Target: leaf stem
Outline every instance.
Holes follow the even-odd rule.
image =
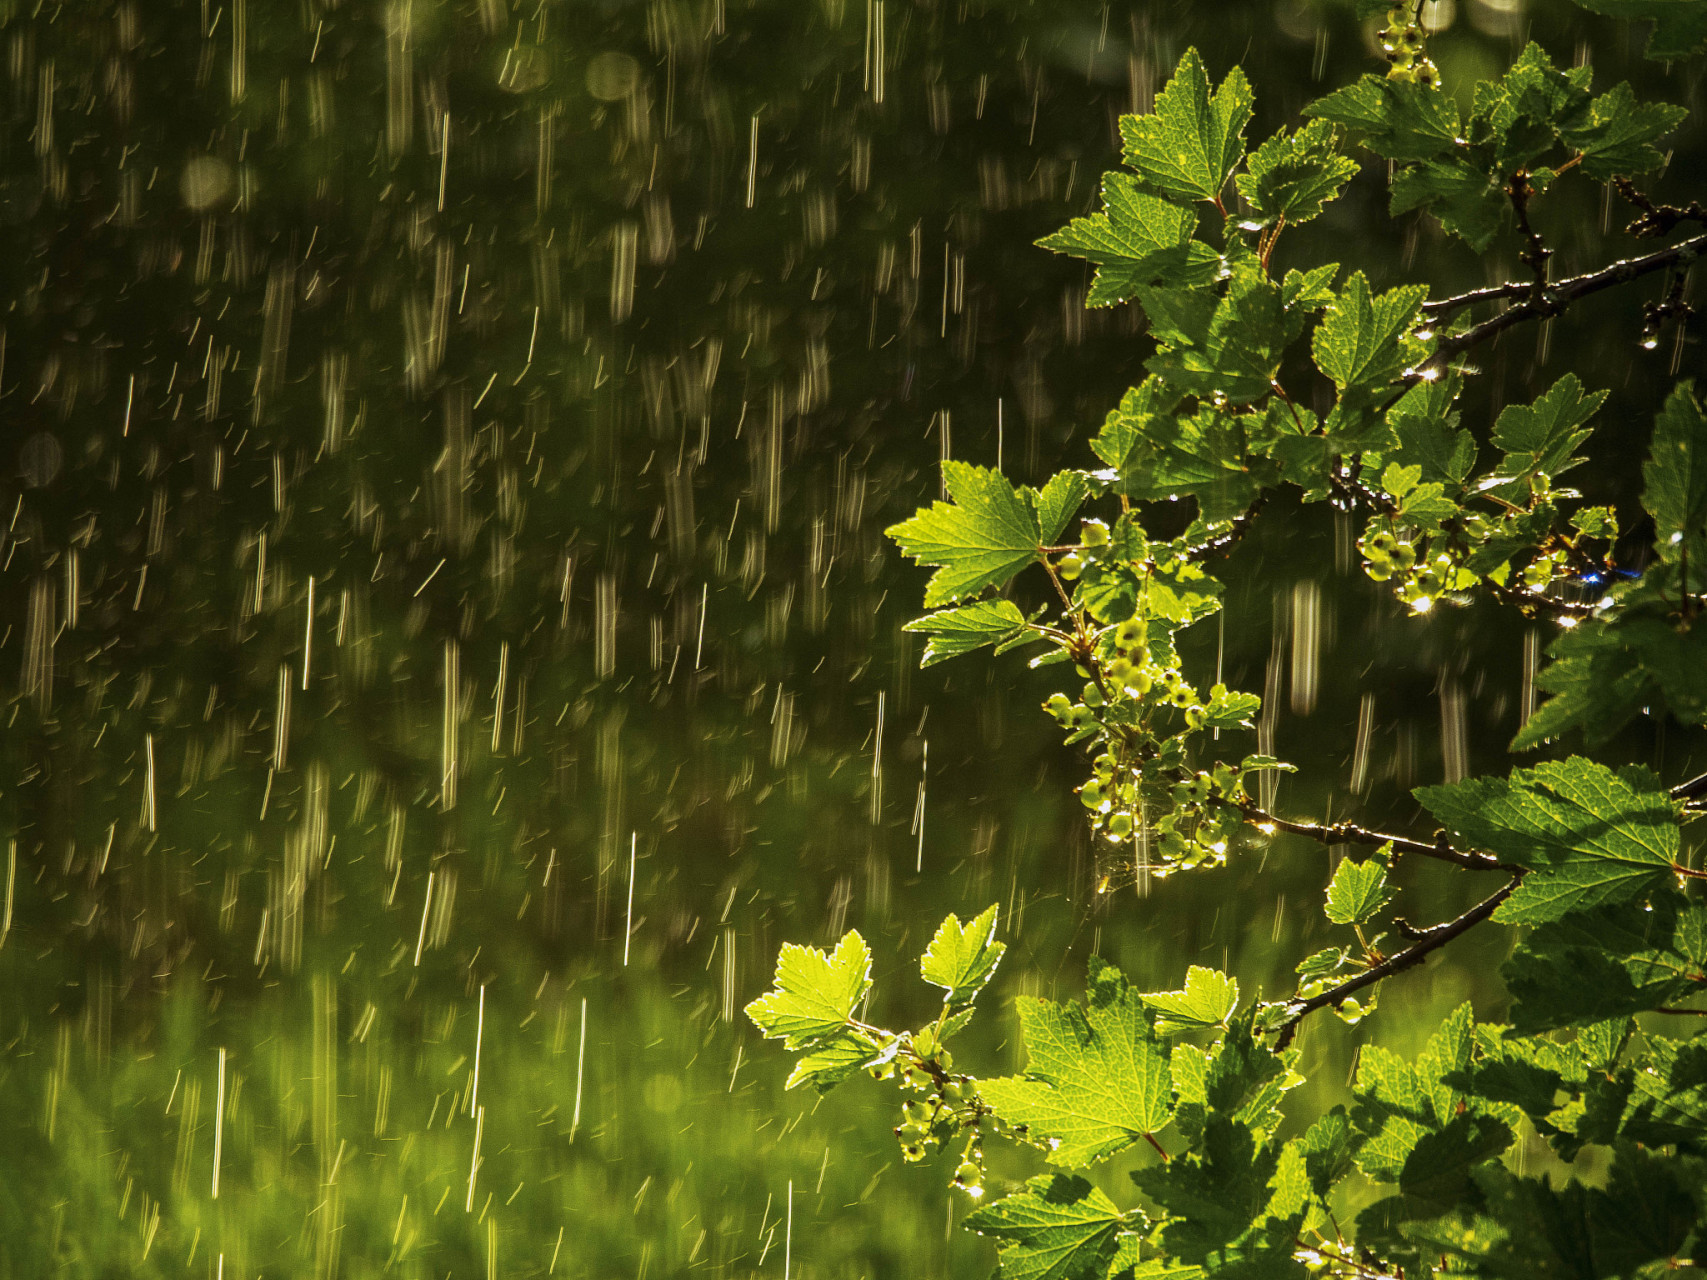
[[[1506,901],[1522,882],[1524,872],[1519,868],[1509,883],[1453,920],[1426,929],[1411,931],[1417,940],[1410,946],[1344,983],[1309,998],[1288,1002],[1286,1020],[1280,1026],[1276,1049],[1282,1049],[1291,1043],[1303,1018],[1318,1009],[1337,1006],[1357,991],[1422,962],[1428,955],[1491,917],[1500,905]]]

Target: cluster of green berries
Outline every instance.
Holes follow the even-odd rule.
[[[940,1042],[933,1028],[927,1027],[912,1034],[906,1060],[894,1059],[869,1068],[875,1079],[897,1079],[903,1088],[918,1095],[902,1104],[902,1121],[894,1130],[906,1162],[919,1162],[951,1140],[959,1131],[972,1127],[974,1140],[967,1151],[980,1153],[976,1163],[964,1156],[955,1182],[969,1190],[982,1184],[981,1149],[977,1144],[977,1127],[987,1114],[978,1100],[975,1084],[970,1077],[952,1074],[952,1056]]]
[[[1524,569],[1521,576],[1524,586],[1533,591],[1540,591],[1547,587],[1551,582],[1569,563],[1570,555],[1567,550],[1562,549],[1539,555]]]
[[[1439,85],[1439,70],[1425,52],[1425,36],[1420,19],[1420,6],[1407,2],[1392,5],[1387,16],[1387,25],[1376,34],[1390,66],[1388,79],[1417,83],[1427,89]]]
[[[1367,534],[1360,543],[1366,573],[1373,581],[1384,582],[1398,578],[1398,596],[1417,613],[1426,612],[1445,593],[1467,589],[1476,583],[1476,575],[1463,567],[1449,552],[1442,551],[1432,555],[1420,554],[1417,544],[1401,539],[1388,530],[1380,529]]]
[[[1080,577],[1089,561],[1098,557],[1101,548],[1107,547],[1110,541],[1110,532],[1105,522],[1094,519],[1086,519],[1081,526],[1080,549],[1065,553],[1055,563],[1056,571],[1063,580],[1072,581]]]
[[[1132,765],[1122,766],[1106,751],[1093,761],[1093,775],[1079,790],[1081,802],[1091,811],[1093,827],[1112,843],[1126,842],[1137,832],[1141,807],[1154,815],[1147,828],[1150,855],[1158,868],[1214,866],[1224,862],[1231,839],[1239,824],[1237,811],[1220,802],[1240,793],[1237,767],[1217,763],[1213,772],[1196,772],[1183,780],[1146,786],[1141,771]]]

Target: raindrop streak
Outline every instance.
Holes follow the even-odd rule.
[[[153,734],[146,734],[145,740],[146,775],[143,814],[144,825],[151,832],[156,831],[156,779]]]
[[[914,818],[914,829],[918,839],[915,871],[922,871],[922,861],[925,833],[926,797],[926,784],[928,776],[928,740],[923,740],[921,756],[921,776]]]
[[[484,1123],[484,1106],[475,1111],[476,1127],[465,1207],[465,1212],[472,1212],[478,1170],[480,1166],[480,1149]]]
[[[3,909],[0,913],[0,947],[4,946],[10,931],[12,920],[15,889],[17,852],[17,843],[15,839],[8,842],[8,863],[6,887]]]
[[[885,710],[885,693],[880,690],[878,697],[872,768],[870,819],[871,825],[877,825],[880,818],[882,798],[882,745]]]
[[[472,1075],[467,1112],[473,1114],[478,1108],[477,1102],[480,1079],[480,1072],[484,1017],[485,991],[485,983],[479,987],[476,1039]]]
[[[426,937],[436,872],[431,870],[428,877],[424,899],[423,910],[417,944],[414,956],[414,966],[419,967]]]
[[[305,625],[303,666],[301,687],[303,691],[307,691],[309,686],[312,651],[312,632],[315,596],[315,578],[311,574],[307,581],[306,620]]]
[[[627,967],[629,963],[630,947],[633,929],[632,919],[637,853],[637,831],[631,834],[631,850],[630,871],[625,924],[625,934],[623,966]]]
[[[585,1056],[587,1036],[588,1006],[587,998],[583,997],[581,1003],[581,1013],[575,1095],[569,1141],[572,1145],[580,1124],[582,1105]]]
[[[218,1062],[215,1115],[214,1120],[214,1151],[211,1184],[211,1199],[219,1199],[223,1133],[223,1122],[225,1109],[227,1050],[223,1046],[218,1049]]]

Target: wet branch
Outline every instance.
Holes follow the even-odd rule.
[[[1280,1024],[1276,1050],[1285,1048],[1295,1036],[1302,1019],[1317,1009],[1337,1006],[1356,992],[1423,961],[1428,955],[1491,917],[1498,907],[1508,899],[1522,881],[1523,872],[1520,868],[1508,884],[1455,919],[1424,930],[1410,930],[1416,941],[1410,946],[1346,981],[1307,999],[1296,999],[1288,1003],[1285,1021]]]
[[[1707,796],[1707,774],[1702,774],[1670,789],[1670,795],[1672,799],[1687,802],[1699,800]]]
[[[1682,222],[1694,222],[1707,226],[1707,210],[1698,199],[1687,206],[1657,205],[1643,193],[1627,177],[1614,177],[1611,183],[1622,197],[1642,214],[1626,228],[1629,233],[1640,238],[1650,238],[1667,234]]]
[[[1503,296],[1520,296],[1524,299],[1462,333],[1442,338],[1434,354],[1406,378],[1410,384],[1422,380],[1427,372],[1444,368],[1454,357],[1519,324],[1537,318],[1555,316],[1580,299],[1624,283],[1676,266],[1687,266],[1707,251],[1707,235],[1699,235],[1644,256],[1618,261],[1598,270],[1564,280],[1536,291],[1534,282],[1525,282]],[[1444,299],[1436,307],[1437,313],[1462,304],[1459,299]]]
[[[1188,546],[1178,553],[1178,559],[1193,562],[1200,562],[1226,553],[1247,534],[1257,516],[1268,500],[1266,494],[1257,497],[1244,512],[1230,521],[1227,530],[1200,543]]]
[[[1326,824],[1288,820],[1269,813],[1251,803],[1234,801],[1235,806],[1253,823],[1313,839],[1325,845],[1356,844],[1376,847],[1391,844],[1395,853],[1416,855],[1476,870],[1500,870],[1519,876],[1524,869],[1482,853],[1461,851],[1455,848],[1441,835],[1433,844],[1364,828],[1349,822]]]

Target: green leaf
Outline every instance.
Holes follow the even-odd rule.
[[[1405,1160],[1397,1179],[1402,1195],[1450,1207],[1472,1192],[1470,1175],[1473,1168],[1505,1151],[1515,1138],[1512,1130],[1504,1123],[1489,1116],[1468,1113],[1451,1119],[1440,1129],[1421,1135]]]
[[[1339,263],[1329,263],[1305,272],[1289,270],[1282,281],[1282,302],[1287,311],[1305,313],[1319,311],[1332,304],[1336,297],[1330,285],[1339,268]]]
[[[1603,391],[1585,395],[1579,379],[1568,373],[1530,406],[1509,405],[1501,412],[1493,430],[1493,443],[1507,454],[1492,474],[1498,480],[1525,481],[1555,476],[1581,463],[1584,459],[1570,455],[1591,433],[1581,427],[1595,414],[1608,395]]]
[[[1462,385],[1457,375],[1416,384],[1401,397],[1386,417],[1400,444],[1391,456],[1393,461],[1420,468],[1422,481],[1442,484],[1456,493],[1474,466],[1477,452],[1474,436],[1458,426],[1459,416],[1454,407]]]
[[[1589,71],[1587,67],[1560,70],[1537,43],[1530,42],[1501,80],[1478,82],[1475,93],[1475,108],[1469,128],[1470,138],[1493,151],[1490,177],[1533,168],[1537,160],[1555,146],[1561,129],[1589,119]]]
[[[1345,857],[1340,863],[1327,890],[1325,912],[1329,920],[1339,925],[1360,925],[1367,922],[1380,912],[1392,898],[1387,886],[1387,866],[1375,857],[1359,863]]]
[[[1313,353],[1317,366],[1343,393],[1348,387],[1382,385],[1396,377],[1406,365],[1401,339],[1427,293],[1425,286],[1401,286],[1375,297],[1361,272],[1354,272],[1316,330],[1313,340]]]
[[[1187,49],[1173,77],[1155,101],[1154,114],[1119,118],[1126,163],[1137,172],[1141,185],[1165,199],[1184,202],[1200,200],[1216,201],[1228,178],[1244,154],[1243,131],[1252,114],[1252,95],[1242,70],[1234,66],[1213,96],[1202,60],[1195,49]]]
[[[893,1056],[894,1046],[880,1047],[875,1040],[864,1034],[846,1029],[822,1047],[801,1056],[784,1085],[787,1090],[803,1084],[810,1084],[820,1092],[827,1092],[861,1070]]]
[[[1136,454],[1143,457],[1153,435],[1159,434],[1163,423],[1171,423],[1171,415],[1182,399],[1182,394],[1159,378],[1152,377],[1128,389],[1117,408],[1108,414],[1099,433],[1091,442],[1092,452],[1119,476]]]
[[[859,932],[849,930],[832,953],[794,944],[784,944],[779,954],[773,991],[747,1004],[745,1012],[767,1038],[782,1038],[788,1050],[818,1049],[841,1037],[853,1012],[869,988],[870,952]]]
[[[922,668],[970,652],[986,645],[1001,643],[1023,629],[1026,619],[1015,604],[1006,600],[977,602],[940,611],[909,621],[902,630],[930,635],[921,663]]]
[[[1089,495],[1089,484],[1085,473],[1077,470],[1065,470],[1054,475],[1032,499],[1035,506],[1040,539],[1045,544],[1054,544],[1071,518]],[[1030,490],[1025,490],[1026,496],[1031,496]]]
[[[1218,396],[1235,403],[1246,403],[1270,395],[1288,339],[1281,289],[1255,271],[1237,274],[1219,301],[1201,291],[1140,289],[1139,294],[1162,348],[1146,367],[1181,391],[1201,396]]]
[[[1236,178],[1237,189],[1266,226],[1283,221],[1294,226],[1318,216],[1324,204],[1338,196],[1346,183],[1358,172],[1357,163],[1336,152],[1332,124],[1318,118],[1289,135],[1277,133],[1258,147],[1247,159],[1247,172]]]
[[[978,1087],[982,1099],[1008,1124],[1028,1126],[1030,1139],[1048,1147],[1051,1164],[1082,1166],[1103,1159],[1163,1127],[1171,1116],[1170,1075],[1166,1056],[1140,998],[1118,971],[1093,957],[1086,1004],[1059,1004],[1036,998],[1022,998],[1017,1006],[1028,1057],[1026,1076],[983,1080]]]
[[[1442,160],[1429,160],[1402,169],[1395,174],[1390,191],[1389,212],[1394,216],[1420,209],[1433,215],[1447,232],[1464,240],[1477,253],[1485,252],[1504,224],[1510,207],[1503,186],[1487,172],[1455,157]]]
[[[968,1230],[997,1239],[1002,1280],[1086,1280],[1104,1275],[1116,1251],[1116,1236],[1125,1218],[1108,1197],[1084,1178],[1054,1173],[1030,1179],[1022,1191],[976,1209],[963,1221]]]
[[[1530,870],[1494,917],[1510,923],[1541,923],[1601,904],[1627,901],[1670,877],[1679,849],[1678,809],[1653,773],[1636,765],[1616,771],[1578,756],[1512,772],[1509,779],[1475,778],[1456,784],[1419,788],[1414,793],[1437,818],[1470,844]]]
[[[1699,989],[1704,977],[1695,938],[1707,909],[1682,903],[1674,893],[1658,894],[1651,903],[1627,902],[1574,914],[1535,930],[1522,941],[1502,971],[1513,999],[1512,1026],[1528,1035],[1565,1026],[1595,1024],[1659,1008]]]
[[[1593,619],[1561,633],[1547,649],[1552,661],[1536,676],[1536,688],[1552,695],[1522,728],[1511,744],[1513,750],[1527,749],[1579,727],[1590,747],[1606,742],[1633,717],[1662,703],[1674,718],[1688,725],[1707,724],[1707,626],[1671,619],[1663,579],[1668,576],[1663,568],[1650,570],[1634,592],[1615,588],[1613,597],[1627,606],[1607,617]]]
[[[1588,121],[1578,127],[1562,129],[1563,141],[1582,156],[1581,168],[1587,177],[1604,182],[1615,176],[1643,174],[1662,167],[1665,156],[1652,144],[1675,128],[1689,115],[1686,108],[1665,104],[1639,104],[1629,84],[1622,83],[1592,102]]]
[[[944,1004],[953,1009],[970,1003],[991,979],[1006,949],[1006,944],[993,940],[999,909],[993,905],[963,926],[956,915],[950,914],[939,928],[921,960],[921,975],[925,981],[945,989]]]
[[[1688,57],[1707,50],[1707,9],[1697,0],[1576,0],[1582,7],[1610,16],[1635,21],[1651,20],[1655,23],[1646,50],[1646,57],[1657,60],[1668,60]]]
[[[1231,1016],[1238,1003],[1238,982],[1217,970],[1192,965],[1188,970],[1184,989],[1171,992],[1145,993],[1142,998],[1144,1003],[1159,1015],[1156,1026],[1158,1034],[1167,1036],[1224,1025]]]
[[[1357,82],[1306,106],[1305,114],[1341,125],[1377,154],[1394,161],[1423,161],[1453,152],[1458,146],[1461,118],[1452,97],[1429,88],[1367,74]]]
[[[906,553],[923,565],[939,566],[926,588],[925,607],[957,602],[992,586],[999,586],[1039,558],[1042,539],[1037,515],[1030,504],[999,472],[956,461],[944,461],[943,472],[948,491],[957,505],[939,502],[885,531]]]
[[[1694,393],[1693,379],[1677,383],[1656,421],[1649,459],[1642,470],[1645,484],[1642,503],[1654,520],[1657,550],[1663,562],[1676,563],[1687,547],[1707,550],[1707,449],[1707,419]]]
[[[1086,302],[1089,307],[1106,306],[1131,300],[1140,285],[1199,286],[1212,282],[1219,267],[1219,256],[1206,245],[1191,239],[1197,222],[1196,213],[1144,192],[1132,176],[1115,171],[1104,174],[1102,193],[1105,211],[1071,221],[1066,228],[1036,242],[1039,246],[1085,258],[1099,267]]]

